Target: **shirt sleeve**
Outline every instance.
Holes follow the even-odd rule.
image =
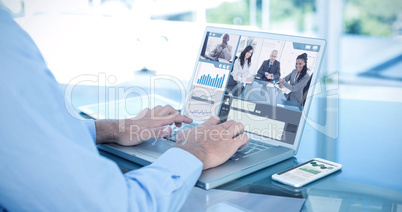
[[[178,211],[184,202],[194,186],[202,171],[203,164],[193,155],[179,148],[171,148],[166,152],[152,164],[144,168],[126,173],[125,177],[128,179],[128,186],[130,189],[129,196],[135,196],[136,201],[130,201],[130,211]]]
[[[30,37],[20,28],[6,11],[0,7],[0,28],[2,32],[0,36],[0,69],[2,73],[0,80],[0,97],[7,100],[0,111],[1,120],[4,124],[0,128],[0,165],[1,169],[0,188],[0,208],[9,211],[177,211],[182,205],[201,173],[203,165],[196,157],[183,150],[175,148],[170,149],[152,164],[143,168],[127,173],[123,175],[117,165],[112,161],[104,157],[100,156],[93,141],[94,123],[84,123],[66,110],[64,97],[59,85],[47,67],[38,49]]]
[[[82,120],[82,121],[87,128],[90,133],[92,138],[95,143],[96,139],[96,133],[95,120],[91,119],[86,119]]]
[[[231,55],[232,48],[229,44],[227,47],[222,50],[223,58],[229,61],[230,60],[232,56]]]
[[[298,83],[296,78],[294,85],[293,83],[293,85],[292,85],[285,81],[284,80],[283,85],[293,92],[294,92],[300,89],[303,89],[306,85],[309,79],[309,76],[306,72],[306,74]]]
[[[278,61],[276,61],[277,63],[278,64],[274,74],[274,79],[277,80],[279,79],[281,75],[280,70],[280,62]]]
[[[290,81],[291,76],[293,72],[293,71],[289,73],[284,79],[284,80],[283,84],[288,83],[286,82]]]
[[[261,75],[260,78],[261,76],[261,80],[265,78],[264,68],[266,65],[266,61],[264,61],[258,70],[257,73]]]
[[[210,57],[215,57],[215,55],[219,47],[219,43],[209,54]]]

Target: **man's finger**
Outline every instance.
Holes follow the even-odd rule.
[[[244,125],[242,123],[238,122],[237,122],[233,124],[226,129],[230,132],[229,133],[232,137],[233,138],[244,132]]]
[[[161,105],[158,105],[156,106],[152,109],[152,115],[154,115],[159,112],[160,109],[161,111],[162,107]]]
[[[161,126],[163,127],[159,127],[150,129],[152,138],[160,138],[165,137],[171,134],[172,130],[170,126]]]
[[[186,116],[180,115],[171,115],[169,116],[168,116],[159,120],[159,126],[166,125],[170,125],[174,123],[177,125],[179,123],[186,123],[188,124],[193,122],[194,121]]]
[[[234,124],[236,124],[236,121],[232,120],[230,120],[225,122],[224,122],[220,124],[219,125],[223,127],[225,129],[227,129]]]
[[[179,113],[178,111],[169,105],[165,105],[165,106],[158,109],[158,111],[155,111],[155,115],[160,117],[165,116],[174,115],[178,115]]]
[[[150,115],[151,109],[147,108],[144,109],[135,117],[133,119],[137,120],[149,115]]]
[[[215,116],[213,116],[210,118],[202,124],[199,126],[206,126],[215,125],[219,123],[220,123],[220,121],[219,117]]]
[[[236,144],[237,149],[242,148],[248,145],[249,139],[247,135],[246,134],[242,134],[238,136],[233,139],[235,144]]]

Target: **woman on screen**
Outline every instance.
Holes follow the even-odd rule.
[[[298,102],[296,103],[302,104],[303,90],[310,78],[309,74],[306,72],[308,72],[307,63],[307,55],[308,54],[304,53],[297,57],[296,62],[295,69],[283,79],[281,77],[279,80],[279,87],[281,88],[285,87],[289,89],[291,92],[286,96],[289,101]]]
[[[234,80],[238,83],[246,83],[248,79],[249,80],[252,80],[249,69],[251,65],[251,61],[253,53],[253,47],[249,44],[241,53],[238,59],[236,59],[233,66],[233,70],[231,74]]]

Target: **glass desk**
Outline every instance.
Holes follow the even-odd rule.
[[[402,211],[402,166],[398,164],[402,159],[402,137],[400,120],[402,116],[402,102],[371,101],[344,99],[338,99],[335,106],[337,117],[339,118],[338,131],[335,136],[327,136],[317,131],[315,126],[306,124],[298,154],[294,157],[219,187],[213,191],[204,191],[205,197],[200,203],[203,207],[193,208],[204,211],[209,209],[218,210],[217,203],[212,201],[208,195],[215,191],[233,191],[246,193],[259,194],[300,199],[306,199],[301,211]],[[308,160],[315,157],[319,157],[340,163],[344,166],[341,171],[298,189],[275,182],[271,180],[271,175],[278,172]],[[72,93],[71,100],[75,108],[81,105],[92,104],[97,101],[99,89],[94,86],[76,86]],[[115,161],[121,168],[123,172],[139,168],[141,166],[102,151],[101,154]],[[156,90],[158,94],[171,97],[174,101],[180,101],[178,92],[175,88],[167,89],[163,84],[158,84]],[[317,113],[321,101],[327,100],[314,97],[309,117],[317,120]],[[243,208],[242,210],[248,210],[256,208]],[[264,211],[270,208],[259,208]]]

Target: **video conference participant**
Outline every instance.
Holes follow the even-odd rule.
[[[170,124],[190,123],[192,120],[180,114],[170,106],[161,107],[145,110],[135,119],[125,119],[123,127],[118,120],[79,120],[67,111],[64,96],[59,84],[49,70],[39,50],[27,33],[20,28],[0,2],[0,68],[2,75],[0,79],[0,97],[5,100],[0,113],[2,124],[0,128],[0,165],[1,169],[0,186],[0,211],[178,211],[193,188],[202,170],[217,166],[231,157],[240,146],[247,144],[248,138],[243,132],[244,126],[240,123],[230,121],[219,124],[219,118],[213,117],[200,126],[184,132],[175,146],[166,152],[149,166],[123,174],[114,162],[99,155],[96,144],[110,142],[128,146],[138,144],[152,137],[164,137],[171,133]]]
[[[290,90],[292,91],[287,95],[287,99],[290,101],[296,102],[302,104],[303,90],[310,78],[309,74],[306,72],[308,72],[307,63],[307,55],[308,54],[304,53],[300,55],[299,55],[296,60],[295,69],[289,74],[284,78],[280,78],[279,81],[280,82],[279,87],[282,88],[284,86]]]
[[[231,76],[232,80],[230,79],[229,81],[235,81],[235,85],[232,91],[231,91],[234,96],[239,96],[241,93],[243,89],[243,84],[247,82],[248,81],[252,81],[252,77],[250,77],[250,71],[249,69],[251,65],[251,61],[253,53],[253,48],[250,44],[242,51],[239,57],[240,58],[235,59],[232,72],[231,71]]]
[[[277,50],[273,50],[270,55],[270,59],[269,60],[265,60],[261,66],[260,67],[257,73],[260,78],[265,81],[278,80],[280,77],[281,76],[280,71],[280,62],[276,60],[278,53],[278,51]]]
[[[250,77],[250,71],[249,69],[251,65],[251,63],[253,52],[253,47],[250,45],[245,47],[245,48],[241,53],[238,59],[235,60],[232,73],[230,74],[232,75],[234,80],[238,83],[245,83]]]
[[[222,38],[222,43],[217,45],[214,50],[212,50],[209,54],[210,57],[218,59],[219,57],[228,61],[231,59],[232,55],[232,46],[228,44],[228,42],[230,38],[228,34],[224,34]]]

